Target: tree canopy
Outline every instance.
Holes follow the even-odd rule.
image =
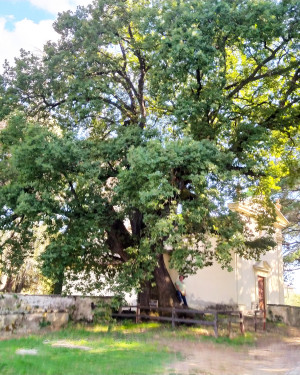
[[[233,252],[248,258],[257,258],[274,245],[271,232],[275,213],[271,199],[282,178],[290,178],[299,166],[297,155],[299,151],[299,1],[236,1],[232,0],[142,1],[137,4],[128,0],[98,0],[88,7],[61,14],[53,26],[61,36],[58,43],[46,43],[42,57],[23,51],[13,66],[6,65],[0,81],[0,114],[6,125],[0,133],[0,228],[6,235],[2,240],[3,263],[21,262],[29,254],[36,227],[43,224],[48,245],[40,257],[43,273],[54,281],[59,292],[64,277],[74,279],[79,276],[87,280],[93,274],[93,286],[101,289],[104,281],[124,291],[134,287],[144,291],[147,299],[151,285],[156,285],[160,305],[172,304],[177,298],[162,256],[166,248],[171,248],[171,265],[182,273],[189,274],[216,261],[229,270]],[[259,229],[266,229],[266,235],[259,240],[250,238],[246,223],[226,206],[229,201],[242,199],[249,195],[264,208],[264,214],[257,217]],[[212,248],[211,237],[216,238],[216,248]]]

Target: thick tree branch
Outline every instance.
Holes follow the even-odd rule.
[[[285,38],[283,41],[276,49],[272,50],[271,54],[260,63],[253,71],[248,77],[239,82],[236,82],[230,85],[225,87],[226,91],[232,89],[230,88],[237,87],[226,96],[229,98],[231,98],[236,94],[245,86],[251,82],[252,82],[258,79],[256,75],[262,68],[265,65],[276,57],[276,53],[288,42]]]
[[[284,97],[280,102],[279,107],[282,108],[284,107],[288,97],[297,87],[297,81],[299,81],[300,77],[300,69],[298,68],[295,73],[291,81],[290,80],[290,85],[284,96]]]
[[[230,171],[238,171],[242,174],[246,176],[255,177],[265,177],[266,175],[265,173],[261,172],[254,172],[250,170],[243,167],[233,166],[229,164],[229,165],[226,166],[226,169]]]
[[[129,234],[124,224],[121,220],[117,219],[111,226],[107,233],[108,234],[107,243],[108,246],[113,253],[115,253],[119,254],[123,262],[124,262],[128,261],[129,257],[127,253],[125,251],[126,247],[130,246],[131,242],[131,239]]]
[[[140,49],[138,49],[134,48],[134,53],[137,58],[138,58],[140,71],[140,76],[138,82],[138,98],[140,109],[141,116],[140,127],[144,129],[146,118],[146,108],[144,98],[144,94],[145,76],[147,69],[145,59],[142,55]],[[135,44],[135,40],[134,39],[132,30],[130,25],[129,24],[128,31],[133,45]]]

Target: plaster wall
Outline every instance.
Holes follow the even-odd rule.
[[[235,271],[230,272],[221,268],[218,264],[213,264],[213,265],[198,271],[196,275],[189,276],[185,281],[187,288],[189,305],[192,307],[203,308],[216,305],[236,305],[236,294]]]
[[[246,310],[258,307],[258,276],[261,276],[265,278],[265,292],[266,304],[284,304],[283,279],[283,271],[281,251],[280,245],[278,247],[262,256],[258,262],[254,260],[246,260],[238,257],[237,276],[237,291],[238,289],[237,301],[240,306],[245,306]]]
[[[283,264],[281,242],[281,230],[276,228],[275,238],[278,244],[274,250],[269,251],[262,255],[259,261],[253,260],[247,260],[233,254],[233,259],[231,265],[234,270],[230,272],[221,268],[219,264],[215,263],[211,266],[198,271],[197,274],[188,276],[185,280],[187,291],[187,300],[190,307],[199,308],[203,308],[216,305],[235,305],[242,309],[250,310],[256,308],[258,304],[258,276],[265,276],[265,292],[266,304],[284,304]],[[174,283],[178,277],[178,273],[169,267],[169,260],[170,256],[169,253],[164,255],[168,270]],[[254,229],[254,222],[250,223]]]
[[[205,308],[213,305],[219,304],[221,305],[236,304],[236,294],[235,271],[229,272],[222,269],[219,264],[216,263],[211,266],[198,271],[195,275],[189,275],[184,281],[187,288],[187,299],[189,307],[198,308]],[[168,267],[170,255],[165,254],[165,258],[168,269],[173,282],[177,280],[178,276],[178,272]],[[231,266],[235,269],[235,261],[233,261]]]

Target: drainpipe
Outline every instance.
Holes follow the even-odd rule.
[[[278,292],[279,299],[278,304],[281,304],[282,291],[281,284],[281,274],[280,270],[282,266],[281,255],[282,247],[280,242],[278,242],[277,247],[277,265],[278,271],[277,269],[278,275],[277,274],[278,280],[278,288],[279,294]],[[284,302],[284,299],[283,300]]]
[[[235,254],[235,277],[236,293],[236,297],[237,305],[239,305],[239,298],[238,281],[238,256],[239,255]]]

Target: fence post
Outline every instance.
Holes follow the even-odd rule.
[[[174,330],[175,326],[175,308],[173,305],[172,310],[172,327]]]
[[[263,330],[266,331],[266,310],[264,310],[263,313]]]
[[[136,323],[140,322],[139,321],[140,310],[140,306],[138,303],[136,313]]]
[[[240,329],[242,334],[244,335],[245,331],[244,326],[244,322],[243,315],[242,311],[239,312],[240,320]]]
[[[229,339],[231,336],[231,327],[232,315],[230,312],[229,314],[228,329],[228,333]]]
[[[255,313],[254,318],[254,323],[255,333],[257,330],[257,312],[255,309],[254,315]]]
[[[218,313],[216,310],[214,313],[215,317],[214,324],[214,330],[215,336],[217,339],[218,335]]]

